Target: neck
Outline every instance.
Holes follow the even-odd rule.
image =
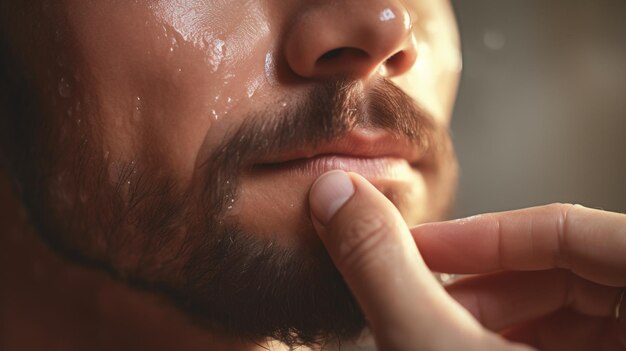
[[[6,176],[0,171],[0,229],[0,282],[0,325],[4,326],[0,333],[0,349],[13,350],[98,350],[122,349],[139,350],[229,350],[233,351],[279,349],[279,345],[259,345],[225,338],[191,324],[180,311],[172,307],[155,295],[134,290],[112,279],[105,273],[84,268],[67,261],[52,252],[40,241],[28,220],[25,211],[11,190]]]

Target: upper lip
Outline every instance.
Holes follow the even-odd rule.
[[[392,158],[405,159],[409,164],[414,165],[423,157],[424,151],[420,149],[419,144],[412,142],[407,138],[394,135],[384,131],[354,130],[341,138],[313,147],[303,147],[273,155],[256,162],[258,166],[284,163],[299,160],[327,156],[338,156],[360,158]]]

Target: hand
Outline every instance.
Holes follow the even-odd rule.
[[[576,207],[558,205],[499,214],[485,215],[463,220],[418,226],[410,231],[393,205],[367,181],[358,175],[335,171],[322,176],[311,189],[310,199],[313,223],[336,265],[359,302],[370,325],[379,350],[528,350],[526,346],[510,343],[494,332],[504,333],[508,338],[547,349],[597,349],[612,342],[612,349],[623,349],[626,319],[621,319],[619,323],[610,317],[619,297],[620,287],[626,286],[626,216]],[[449,294],[437,283],[426,266],[441,272],[481,274],[460,281],[448,287]],[[593,342],[593,347],[580,342],[582,338]],[[551,270],[555,267],[570,269]]]
[[[379,350],[528,350],[528,348],[510,343],[484,328],[458,303],[447,293],[430,272],[419,253],[410,232],[403,219],[393,204],[366,180],[360,176],[339,171],[333,171],[321,176],[312,187],[309,197],[313,223],[335,264],[353,293],[365,314]]]
[[[413,236],[427,264],[432,270],[453,273],[481,274],[457,282],[447,288],[449,293],[466,308],[487,328],[505,335],[509,339],[523,342],[545,350],[626,350],[626,300],[622,302],[620,319],[615,319],[615,309],[626,287],[626,215],[591,209],[576,205],[552,205],[500,213],[482,215],[454,221],[422,225],[412,229]]]

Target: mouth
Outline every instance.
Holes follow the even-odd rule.
[[[262,159],[258,159],[248,167],[242,179],[242,184],[238,204],[233,212],[237,217],[246,219],[244,228],[252,232],[264,233],[270,237],[277,234],[294,240],[289,242],[298,245],[296,239],[304,237],[313,240],[317,237],[310,221],[308,206],[308,192],[315,179],[325,172],[337,169],[360,174],[368,180],[396,206],[407,221],[414,223],[424,210],[423,204],[426,198],[426,184],[424,180],[422,167],[428,167],[428,152],[416,143],[383,131],[360,130],[351,132],[336,140],[314,146],[279,152]]]
[[[352,132],[340,139],[320,146],[289,151],[258,162],[253,166],[253,171],[262,173],[271,172],[282,172],[291,176],[301,176],[316,177],[330,170],[341,170],[359,173],[368,179],[387,179],[391,180],[405,178],[408,172],[418,167],[424,153],[416,144],[388,133],[380,131],[361,130]]]

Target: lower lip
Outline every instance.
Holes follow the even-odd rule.
[[[404,159],[388,157],[372,158],[363,158],[333,155],[326,155],[312,158],[300,159],[280,163],[270,164],[262,164],[255,166],[255,171],[266,172],[274,172],[278,171],[285,172],[292,176],[298,176],[317,177],[326,172],[333,170],[342,170],[357,173],[369,179],[399,179],[406,178],[408,174],[412,173],[412,168],[408,162]]]

